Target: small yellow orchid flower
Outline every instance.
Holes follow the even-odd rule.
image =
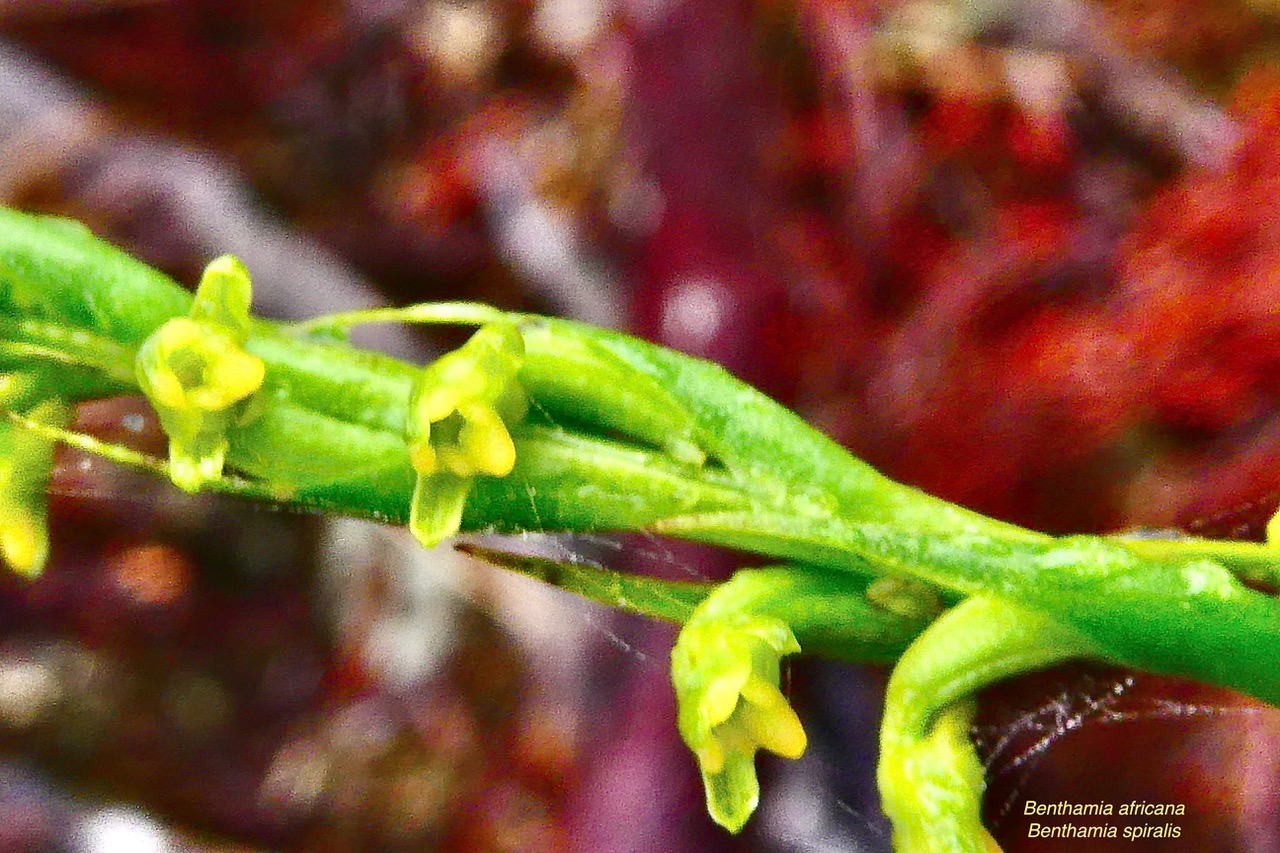
[[[423,370],[411,393],[407,433],[410,461],[418,476],[411,505],[409,528],[424,546],[432,547],[459,530],[466,498],[476,475],[504,476],[513,471],[517,452],[508,427],[525,417],[528,402],[516,378],[525,357],[524,341],[514,324],[496,323],[481,328],[459,349],[441,357]]]
[[[191,492],[221,476],[228,445],[225,433],[234,421],[240,405],[260,388],[266,375],[263,360],[243,350],[248,335],[251,282],[247,269],[233,256],[223,256],[210,263],[204,272],[189,316],[169,319],[144,341],[135,360],[138,383],[156,410],[170,443],[170,476],[177,486]]]
[[[672,671],[679,707],[678,723],[681,736],[697,758],[706,793],[708,811],[716,822],[736,834],[758,806],[759,785],[754,766],[755,753],[761,748],[787,758],[800,758],[808,743],[799,719],[779,689],[780,657],[801,651],[792,630],[780,619],[744,614],[700,618],[696,613],[682,629],[672,654]]]

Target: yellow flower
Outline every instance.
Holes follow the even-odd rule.
[[[441,357],[423,370],[411,393],[407,435],[410,462],[418,475],[410,511],[410,530],[428,548],[459,531],[465,501],[476,475],[505,476],[513,470],[517,453],[508,427],[525,417],[527,400],[516,378],[524,359],[524,342],[514,324],[497,323],[480,328],[464,346]]]
[[[738,832],[755,809],[759,799],[759,786],[754,767],[755,753],[761,748],[787,758],[800,758],[808,743],[799,719],[779,689],[780,657],[801,651],[790,628],[777,618],[742,614],[702,618],[695,614],[682,630],[672,654],[672,672],[679,705],[679,728],[683,739],[698,760],[711,817],[731,832]]]
[[[170,476],[177,486],[192,492],[221,475],[228,444],[225,434],[235,419],[236,408],[260,388],[266,375],[263,361],[243,349],[249,330],[250,276],[242,264],[232,256],[224,256],[211,263],[204,272],[189,316],[172,318],[150,335],[139,348],[135,362],[139,385],[155,408],[170,443]]]
[[[149,368],[145,373],[144,391],[154,403],[176,410],[207,412],[223,411],[247,397],[261,386],[266,371],[262,360],[244,351],[232,335],[223,330],[185,318],[174,318],[159,328],[142,346]]]

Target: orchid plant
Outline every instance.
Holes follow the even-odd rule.
[[[738,549],[771,564],[742,570],[725,583],[671,582],[461,545],[468,552],[618,608],[681,624],[671,661],[680,732],[701,769],[710,816],[732,833],[741,830],[758,804],[755,754],[762,749],[793,759],[806,749],[804,726],[780,687],[780,662],[799,654],[892,665],[881,734],[879,785],[898,849],[912,851],[997,850],[980,817],[984,777],[970,733],[975,693],[993,682],[1074,658],[1193,678],[1280,704],[1280,602],[1262,590],[1280,582],[1280,553],[1271,545],[1166,536],[1049,536],[981,516],[885,478],[778,404],[711,364],[611,331],[562,320],[458,303],[357,311],[287,325],[252,317],[250,271],[229,255],[209,263],[194,295],[72,222],[0,209],[0,553],[13,571],[33,579],[47,560],[46,490],[57,443],[166,476],[181,490],[223,492],[273,504],[405,524],[425,547],[466,531],[639,531]],[[75,404],[139,392],[149,400],[170,443],[166,461],[68,429]],[[366,323],[454,324],[477,329],[462,347],[423,367],[351,346],[347,331]]]

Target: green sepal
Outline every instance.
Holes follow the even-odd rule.
[[[252,286],[249,271],[240,260],[231,255],[223,255],[210,262],[204,270],[193,301],[189,316],[191,320],[218,328],[233,336],[237,343],[243,343],[248,335],[250,324],[250,309],[252,297]]]
[[[579,558],[560,560],[534,555],[514,553],[469,543],[462,543],[456,546],[459,551],[473,557],[621,611],[682,624],[688,620],[698,605],[721,585],[710,582],[680,581],[623,573]]]

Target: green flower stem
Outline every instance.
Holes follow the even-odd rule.
[[[657,525],[659,531],[763,554],[838,568],[857,557],[886,572],[915,578],[962,595],[991,595],[1039,610],[1091,637],[1105,659],[1140,670],[1188,677],[1235,689],[1276,705],[1280,698],[1280,605],[1273,597],[1249,589],[1220,564],[1195,557],[1164,561],[1141,557],[1119,541],[1086,536],[1022,543],[979,534],[938,534],[885,525],[852,524],[839,520],[757,513],[747,518],[738,513],[667,520]]]
[[[881,734],[879,781],[883,808],[893,824],[895,848],[916,853],[979,853],[1000,849],[981,823],[981,798],[985,786],[983,771],[968,732],[973,712],[973,695],[982,688],[1015,674],[1098,653],[1089,639],[1041,614],[1001,599],[975,595],[945,613],[916,639],[897,662],[889,682]]]
[[[1136,537],[1131,534],[1120,534],[1113,539],[1140,556],[1159,560],[1202,559],[1216,561],[1234,573],[1240,580],[1265,587],[1273,591],[1280,591],[1280,548],[1274,543],[1259,543],[1242,541],[1212,540],[1175,534],[1161,537]]]
[[[607,606],[679,624],[687,622],[694,609],[714,592],[714,600],[704,609],[706,618],[721,618],[737,612],[780,619],[789,625],[806,654],[857,664],[894,662],[941,611],[941,601],[928,587],[902,588],[895,583],[891,596],[883,588],[887,579],[878,577],[866,566],[863,571],[835,572],[809,566],[780,566],[740,570],[725,583],[675,581],[625,574],[593,564],[512,553],[465,542],[457,546],[460,551]]]
[[[736,381],[718,367],[612,333],[562,321],[538,321],[554,336],[581,336],[665,389],[695,422],[697,444],[710,455],[702,466],[688,464],[659,449],[616,440],[608,426],[526,424],[515,429],[516,466],[507,477],[479,477],[468,497],[461,524],[470,530],[653,530],[841,571],[864,560],[875,571],[916,578],[960,595],[991,593],[1025,603],[1090,632],[1112,659],[1134,666],[1196,677],[1270,699],[1280,693],[1272,678],[1279,655],[1277,603],[1240,587],[1213,564],[1139,558],[1133,543],[1119,545],[1093,539],[1059,541],[976,515],[887,480],[762,395]],[[415,479],[404,435],[408,393],[420,368],[255,321],[244,346],[267,366],[254,416],[228,426],[227,463],[298,505],[401,522],[407,518]],[[74,226],[5,212],[0,218],[1,311],[9,316],[57,322],[134,348],[170,318],[191,312],[192,299],[169,281]],[[465,306],[447,306],[439,312],[405,312],[410,318],[529,322],[527,317]]]

